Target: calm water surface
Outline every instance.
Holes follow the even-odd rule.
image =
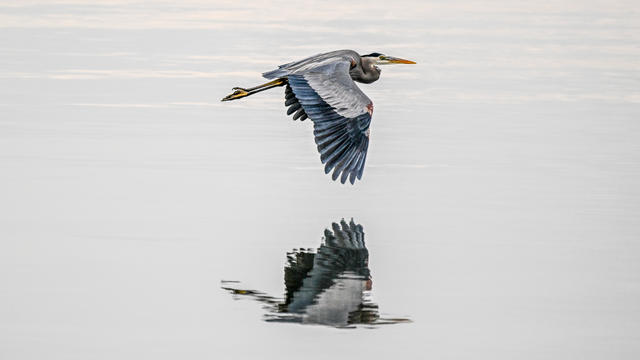
[[[640,9],[636,1],[515,2],[511,1],[385,2],[308,2],[156,1],[27,1],[0,2],[0,357],[4,359],[346,358],[527,359],[638,359],[640,351]],[[361,87],[376,104],[364,179],[354,186],[337,184],[323,173],[309,123],[292,122],[285,114],[282,88],[230,103],[218,102],[233,87],[260,84],[260,73],[304,56],[347,47],[363,53],[379,52],[417,61],[417,66],[384,66],[381,81]],[[307,302],[300,312],[288,305],[284,269],[292,267],[288,255],[320,253],[323,230],[343,218],[353,218],[366,232],[367,264],[362,257],[330,274],[331,286],[308,284],[309,297],[343,300]],[[346,319],[411,319],[400,324],[343,329]],[[331,326],[300,326],[308,319]]]

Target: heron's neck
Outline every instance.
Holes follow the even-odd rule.
[[[363,58],[359,65],[350,70],[350,75],[353,80],[358,82],[365,83],[370,83],[374,82],[379,79],[380,75],[380,71],[375,68],[373,62],[368,59]]]

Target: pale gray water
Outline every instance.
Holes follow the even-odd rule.
[[[640,354],[640,10],[637,1],[492,2],[325,1],[316,9],[311,2],[208,2],[68,1],[2,1],[0,10],[0,359],[346,358],[523,359],[636,359]],[[334,183],[322,171],[309,122],[297,123],[284,115],[282,88],[228,104],[218,102],[233,87],[260,84],[260,73],[288,61],[343,47],[366,53],[375,51],[418,61],[418,66],[385,66],[380,82],[362,87],[376,105],[364,179],[353,187]],[[372,297],[381,313],[409,317],[413,323],[352,330],[264,322],[260,304],[235,300],[219,287],[221,279],[232,279],[274,295],[282,295],[285,253],[296,247],[317,248],[324,228],[343,218],[353,218],[364,226],[373,281]],[[358,19],[361,8],[370,8],[375,19]]]

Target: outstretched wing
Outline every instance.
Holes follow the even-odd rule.
[[[294,119],[308,117],[313,121],[315,141],[327,174],[333,170],[332,180],[339,179],[344,184],[348,178],[353,185],[356,178],[361,179],[363,173],[369,141],[369,130],[373,109],[372,101],[358,88],[349,75],[349,70],[357,53],[349,51],[341,51],[319,56],[315,61],[306,60],[302,62],[287,64],[276,70],[278,76],[287,76],[288,82],[285,104],[289,107],[288,114],[295,112]],[[271,77],[271,73],[265,73],[265,77]]]

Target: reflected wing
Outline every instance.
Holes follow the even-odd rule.
[[[370,272],[368,266],[368,251],[365,245],[363,227],[352,220],[348,223],[343,219],[340,224],[332,223],[332,231],[326,228],[324,241],[313,258],[313,265],[306,273],[301,285],[288,300],[288,310],[295,313],[303,312],[307,307],[315,302],[319,295],[335,284],[336,280],[343,276],[364,281],[370,278]]]
[[[340,222],[340,224],[332,223],[332,231],[328,229],[325,229],[324,234],[324,245],[333,248],[366,249],[364,238],[363,226],[354,222],[353,217],[348,224],[343,218]]]
[[[332,231],[325,228],[324,235],[324,243],[318,248],[312,271],[321,271],[335,275],[347,271],[366,277],[369,277],[368,260],[368,251],[365,244],[363,226],[355,223],[352,218],[348,225],[343,218],[339,224],[335,223],[332,224]]]

